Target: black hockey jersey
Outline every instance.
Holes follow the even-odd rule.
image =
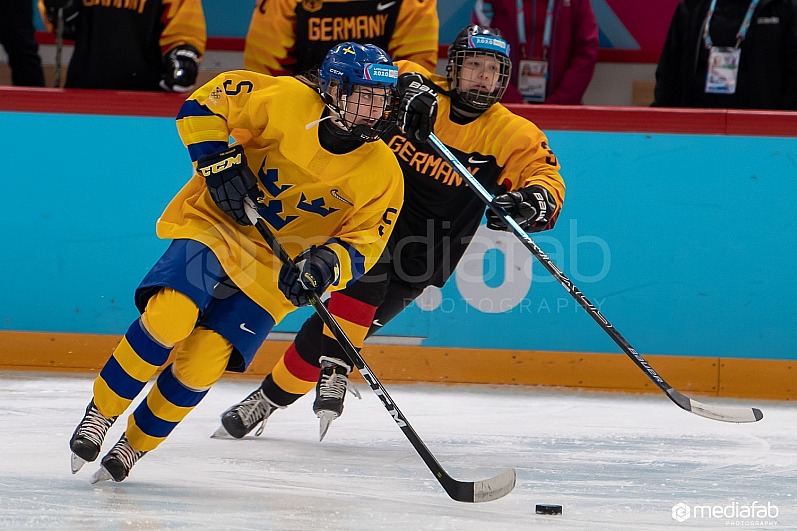
[[[394,267],[401,280],[421,288],[431,284],[442,287],[463,255],[484,214],[485,208],[482,202],[453,168],[439,157],[429,144],[410,141],[395,126],[382,137],[398,158],[405,180],[404,205],[388,245]],[[494,195],[536,184],[548,189],[557,204],[557,216],[564,200],[565,186],[559,171],[560,166],[543,132],[529,121],[511,112],[500,104],[495,104],[470,124],[458,125],[449,119],[450,97],[440,93],[435,134],[482,185]],[[410,62],[398,61],[400,72],[418,72],[441,87],[448,89],[447,79],[434,75]]]
[[[201,0],[85,0],[80,5],[80,10],[77,18],[74,39],[75,43],[66,78],[65,87],[125,90],[145,90],[160,91],[159,83],[164,72],[163,55],[177,45],[190,45],[198,50],[200,57],[205,52],[206,38],[206,25]],[[47,20],[42,0],[38,3],[43,20]]]

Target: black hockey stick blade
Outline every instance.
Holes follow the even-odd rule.
[[[487,207],[502,219],[521,242],[550,274],[554,277],[625,353],[647,376],[662,391],[677,405],[684,410],[709,419],[738,423],[756,422],[763,418],[763,413],[758,408],[739,408],[708,405],[695,401],[672,388],[630,344],[587,298],[553,262],[504,209],[493,204],[493,196],[483,186],[434,134],[430,134],[428,141],[443,159],[457,171]]]
[[[343,350],[388,411],[426,465],[449,496],[456,501],[465,502],[484,502],[501,498],[513,490],[516,482],[516,473],[514,469],[507,470],[490,479],[473,482],[456,480],[447,473],[417,434],[381,383],[371,370],[319,297],[312,293],[309,297],[312,305],[324,324],[331,330]],[[264,221],[257,212],[252,202],[246,201],[247,215],[257,230],[282,263],[295,267],[295,263],[279,243]]]
[[[463,502],[483,502],[490,501],[501,498],[513,490],[516,483],[516,473],[514,469],[507,469],[496,476],[490,479],[473,482],[465,482],[454,480],[448,477],[448,486],[441,478],[441,483],[446,491],[452,499]]]

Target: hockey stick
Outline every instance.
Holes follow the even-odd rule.
[[[383,386],[317,295],[310,293],[309,297],[312,305],[324,324],[331,330],[348,357],[378,397],[437,480],[452,499],[462,502],[482,502],[495,500],[504,496],[513,490],[516,482],[516,473],[514,469],[505,470],[493,478],[474,482],[460,481],[453,478],[445,471],[411,426]],[[288,255],[258,213],[251,202],[247,201],[246,205],[247,215],[255,227],[283,264],[296,267],[295,263]]]
[[[59,89],[61,85],[61,69],[63,45],[63,34],[64,26],[63,7],[59,7],[57,11],[56,22],[56,38],[55,47],[54,70],[54,86]]]
[[[565,276],[541,249],[504,209],[493,204],[493,197],[435,135],[431,134],[428,141],[447,163],[457,170],[488,208],[501,218],[524,245],[545,268],[571,295],[646,375],[677,405],[687,411],[703,417],[715,420],[738,423],[755,422],[763,419],[763,413],[758,408],[741,408],[714,406],[698,402],[672,388],[629,343],[572,282]]]

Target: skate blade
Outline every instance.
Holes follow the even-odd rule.
[[[337,418],[338,418],[338,414],[330,411],[323,411],[323,410],[316,413],[320,421],[319,432],[319,442],[323,441],[324,438],[332,422]]]
[[[72,452],[71,457],[71,468],[72,474],[76,474],[87,462],[87,461]]]
[[[100,467],[92,476],[90,481],[92,485],[100,482],[105,481],[113,480],[113,478],[109,472],[103,467]]]
[[[222,425],[209,437],[211,438],[226,439],[234,439],[227,431]]]

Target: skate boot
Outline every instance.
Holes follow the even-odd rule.
[[[268,399],[263,392],[262,388],[259,388],[247,396],[244,400],[234,405],[221,414],[221,421],[222,425],[211,437],[216,438],[222,438],[228,435],[239,439],[251,432],[259,423],[260,425],[255,435],[259,436],[263,431],[266,421],[275,409],[281,408]]]
[[[87,407],[83,418],[76,428],[70,440],[70,448],[72,452],[71,461],[71,469],[73,474],[77,473],[86,462],[93,462],[98,456],[105,437],[109,428],[116,421],[117,417],[107,418],[100,413],[92,400]]]
[[[324,356],[319,358],[321,366],[319,380],[316,387],[316,398],[313,405],[313,409],[320,421],[319,441],[322,441],[332,422],[342,414],[344,398],[347,388],[358,398],[362,398],[354,386],[348,387],[348,375],[352,369],[343,360]]]
[[[101,468],[92,476],[91,483],[95,483],[111,479],[116,482],[122,482],[129,474],[130,470],[133,466],[146,452],[140,451],[136,451],[129,443],[125,435],[123,435],[106,456],[101,460]]]

